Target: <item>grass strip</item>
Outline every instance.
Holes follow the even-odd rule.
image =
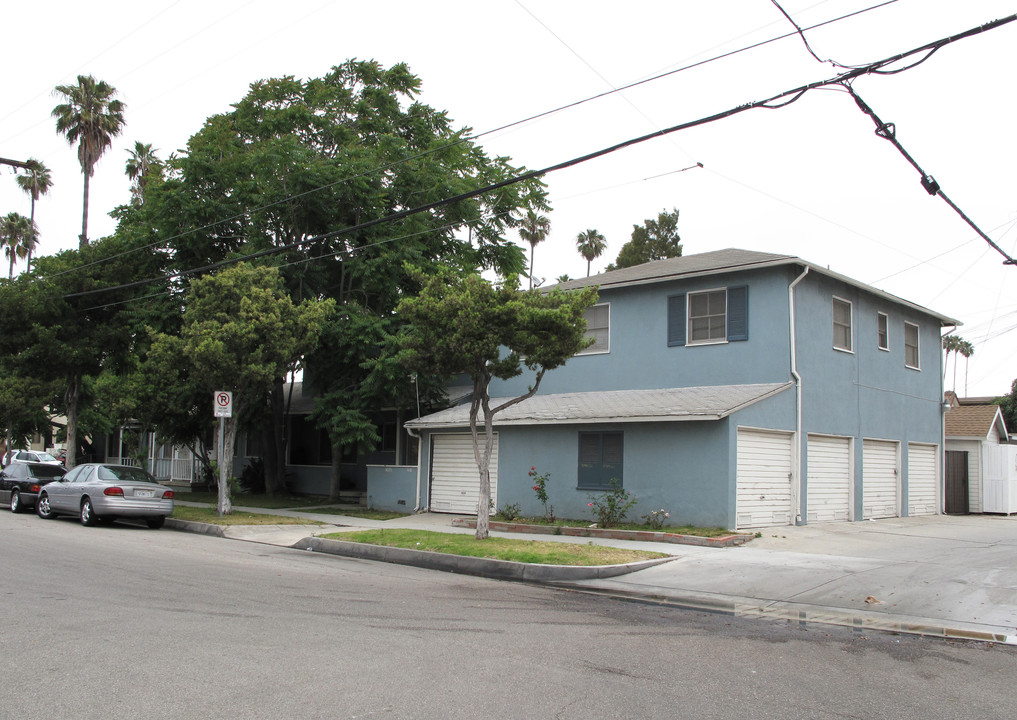
[[[731,535],[733,531],[718,527],[699,527],[686,525],[682,526],[665,525],[659,528],[654,528],[646,524],[630,523],[617,523],[609,529],[658,532],[705,537],[718,537]],[[596,520],[560,519],[556,518],[552,523],[541,517],[531,517],[506,519],[501,513],[491,515],[491,520],[510,523],[551,527],[589,527],[594,524]]]
[[[223,526],[242,525],[321,525],[315,521],[293,517],[235,511],[231,514],[220,517],[214,507],[196,507],[176,505],[170,517],[174,519],[204,523]]]
[[[377,529],[362,531],[333,533],[321,536],[325,538],[457,555],[537,564],[579,566],[591,566],[623,564],[668,556],[664,553],[616,548],[586,543],[539,541],[490,537],[484,540],[478,540],[471,534],[457,534],[405,529]]]

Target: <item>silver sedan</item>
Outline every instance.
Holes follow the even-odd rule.
[[[151,529],[163,527],[165,517],[173,512],[173,491],[158,483],[143,469],[131,466],[108,464],[84,464],[73,468],[59,480],[42,486],[35,506],[39,518],[48,519],[60,515],[76,515],[84,525],[89,526],[119,518],[142,518]]]

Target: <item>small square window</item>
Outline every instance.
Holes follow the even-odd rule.
[[[919,326],[911,323],[905,322],[904,326],[905,346],[905,363],[906,367],[914,369],[920,369]]]
[[[852,304],[848,301],[837,298],[833,298],[833,345],[835,349],[851,352],[853,350],[852,337]]]
[[[877,318],[877,322],[878,328],[877,332],[878,336],[878,348],[882,350],[889,350],[888,331],[888,316],[884,313],[878,313]]]
[[[713,291],[688,294],[688,301],[689,315],[688,319],[689,337],[689,344],[723,341],[727,339],[726,319],[727,315],[727,299],[725,290],[715,290]]]

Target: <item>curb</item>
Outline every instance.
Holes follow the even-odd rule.
[[[674,560],[675,556],[619,565],[593,566],[576,566],[542,565],[456,555],[359,543],[314,537],[307,537],[293,544],[292,548],[330,554],[418,567],[422,568],[498,579],[546,583],[563,582],[612,578]]]
[[[592,586],[576,586],[566,588],[571,591],[598,595],[626,601],[666,606],[739,617],[782,620],[802,624],[813,624],[839,626],[856,630],[914,635],[956,640],[964,640],[1011,645],[1017,645],[1017,635],[991,631],[975,623],[956,623],[948,626],[941,620],[912,616],[896,616],[869,611],[844,609],[783,601],[761,601],[751,598],[701,593],[667,595],[658,593],[642,593]]]
[[[193,521],[180,520],[171,518],[166,518],[165,523],[165,528],[217,537],[225,537],[225,529],[223,526]]]
[[[754,538],[752,534],[735,534],[713,537],[706,537],[655,531],[608,529],[589,527],[533,525],[529,524],[498,521],[489,521],[489,529],[495,531],[529,534],[560,535],[579,537],[592,537],[609,539],[667,543],[711,547],[734,547],[745,543]],[[476,520],[472,518],[452,518],[452,527],[476,528]]]

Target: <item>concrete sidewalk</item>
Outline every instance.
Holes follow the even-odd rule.
[[[609,577],[579,578],[565,574],[546,574],[535,581],[576,590],[726,613],[848,626],[858,628],[1017,644],[1017,517],[981,516],[935,516],[764,529],[760,538],[740,547],[720,548],[560,536],[538,536],[542,540],[589,543],[654,550],[674,556],[675,560]],[[425,513],[387,521],[375,521],[333,514],[237,507],[250,512],[297,516],[327,524],[323,527],[293,526],[233,526],[216,533],[228,538],[308,549],[307,536],[372,527],[411,528],[472,534],[472,529],[451,527],[451,516]],[[494,563],[486,570],[471,563],[470,573],[510,578]],[[432,566],[409,559],[383,558],[395,562]],[[490,533],[495,536],[514,537],[508,533]]]

